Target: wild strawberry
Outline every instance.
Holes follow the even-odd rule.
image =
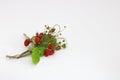
[[[41,32],[38,36],[41,38],[42,38],[44,34],[42,33]]]
[[[36,37],[35,40],[36,43],[39,43],[41,39],[38,37]]]
[[[51,50],[47,49],[45,51],[45,56],[48,57],[50,53],[50,51]]]
[[[54,49],[54,44],[49,44],[48,47],[50,49]]]
[[[27,39],[24,41],[24,45],[27,46],[30,44],[30,39]]]
[[[50,50],[50,54],[48,55],[53,55],[54,54],[54,50]]]
[[[46,49],[45,52],[45,56],[48,57],[49,55],[53,55],[54,54],[54,50],[50,49]]]

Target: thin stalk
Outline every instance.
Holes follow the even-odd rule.
[[[23,34],[27,39],[31,39],[24,33]]]
[[[23,53],[11,56],[7,55],[6,57],[8,58],[17,59],[27,56],[31,54],[31,51],[29,50],[25,51]]]

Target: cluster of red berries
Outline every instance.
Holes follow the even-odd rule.
[[[45,55],[46,57],[54,54],[54,44],[50,43],[52,44],[49,44],[47,49],[45,51]],[[45,35],[43,33],[37,34],[39,33],[36,33],[35,40],[36,44],[40,42],[42,37]],[[24,42],[24,46],[26,46],[26,47],[30,44],[31,40],[32,39],[26,39]]]
[[[39,43],[40,42],[42,37],[43,37],[44,34],[43,33],[37,34],[39,33],[36,33],[35,40],[36,43]],[[31,40],[30,39],[26,39],[24,42],[24,44],[26,47],[30,44]]]
[[[48,47],[49,48],[45,50],[45,55],[47,58],[47,56],[55,54],[54,53],[54,44],[49,44]]]

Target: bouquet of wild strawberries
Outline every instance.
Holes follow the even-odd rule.
[[[36,33],[36,35],[31,38],[30,38],[25,34],[23,35],[27,38],[26,39],[24,42],[24,46],[29,47],[27,48],[29,49],[24,52],[23,53],[12,56],[9,56],[7,55],[8,58],[14,58],[18,59],[20,58],[31,54],[32,56],[32,60],[34,64],[36,64],[41,60],[39,59],[43,56],[47,56],[46,57],[50,56],[54,54],[56,50],[59,50],[63,48],[66,48],[66,42],[65,38],[61,37],[62,33],[61,35],[61,31],[64,31],[62,30],[61,29],[59,25],[52,26],[54,27],[50,27],[46,25],[45,26],[45,31],[40,33]],[[65,29],[65,26],[64,27]]]

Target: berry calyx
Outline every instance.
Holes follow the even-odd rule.
[[[41,39],[38,37],[36,37],[35,40],[36,43],[39,43]]]
[[[27,47],[30,43],[30,39],[27,39],[24,41],[24,45]]]
[[[49,44],[48,47],[50,49],[54,49],[54,44]]]
[[[36,34],[37,38],[39,34],[38,35],[38,31]]]
[[[62,47],[58,46],[54,49],[56,50],[60,50],[61,48]]]

